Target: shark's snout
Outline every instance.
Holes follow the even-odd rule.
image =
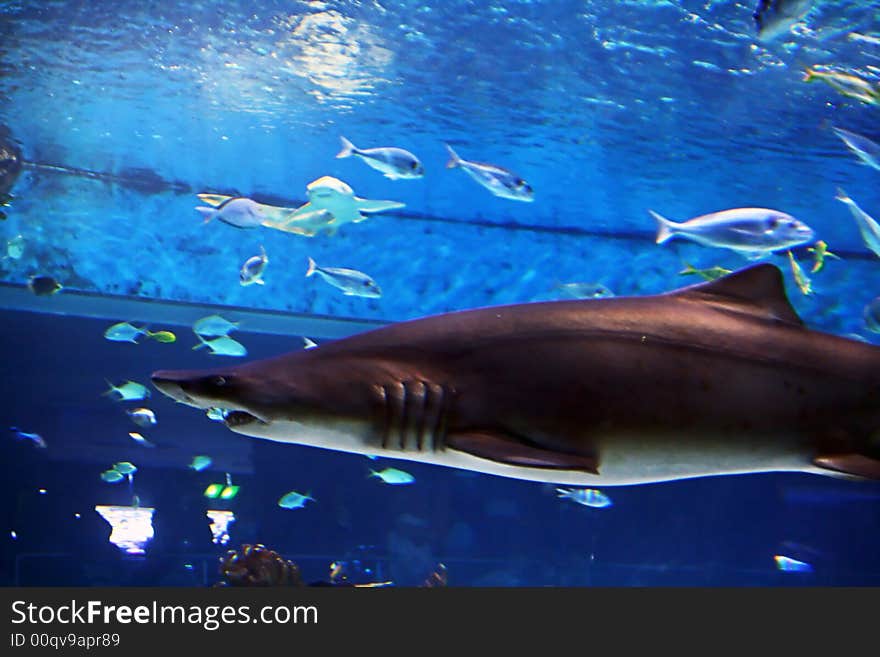
[[[167,396],[179,402],[192,405],[194,401],[184,390],[182,384],[188,377],[182,376],[182,373],[168,370],[163,370],[152,373],[151,377],[151,382],[158,390]]]

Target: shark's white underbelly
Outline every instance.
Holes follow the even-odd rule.
[[[777,435],[771,440],[766,437],[707,435],[662,438],[617,434],[611,439],[600,441],[599,475],[581,471],[534,468],[499,463],[454,450],[423,451],[388,449],[366,445],[355,428],[339,427],[306,428],[294,422],[274,422],[270,425],[249,424],[232,430],[252,436],[280,442],[312,446],[332,450],[433,464],[524,480],[581,486],[615,486],[734,474],[792,471],[822,473],[810,463],[812,457],[793,435]]]

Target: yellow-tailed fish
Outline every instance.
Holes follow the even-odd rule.
[[[805,295],[810,295],[812,292],[811,282],[809,278],[794,258],[792,253],[789,249],[787,252],[793,275],[796,283],[801,292]]]

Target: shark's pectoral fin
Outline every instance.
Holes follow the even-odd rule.
[[[820,468],[868,479],[880,480],[880,460],[853,453],[840,453],[842,454],[820,455],[813,460],[813,464]]]
[[[355,205],[360,212],[371,213],[403,208],[405,204],[400,202],[383,200],[373,200],[355,197]]]
[[[472,432],[447,434],[445,442],[447,447],[482,458],[511,465],[545,469],[582,471],[598,475],[598,460],[595,456],[565,453],[527,444],[515,436],[503,432],[477,430]]]

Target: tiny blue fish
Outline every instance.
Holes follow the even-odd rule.
[[[304,495],[295,491],[291,491],[282,496],[278,501],[278,506],[282,508],[289,509],[303,508],[307,501],[315,501],[309,491]]]
[[[194,470],[198,472],[202,471],[209,467],[212,463],[211,457],[204,455],[196,455],[192,460],[189,467]]]
[[[593,489],[571,489],[557,488],[558,498],[565,498],[582,505],[594,508],[603,508],[611,506],[612,502],[610,498],[599,490]]]
[[[382,480],[384,483],[392,485],[405,485],[415,482],[415,477],[407,472],[394,468],[389,467],[381,471],[370,470],[370,477],[374,476]]]
[[[47,443],[45,441],[39,434],[35,433],[25,432],[16,427],[10,427],[10,431],[15,435],[17,439],[30,441],[37,447],[43,449],[47,448]]]

